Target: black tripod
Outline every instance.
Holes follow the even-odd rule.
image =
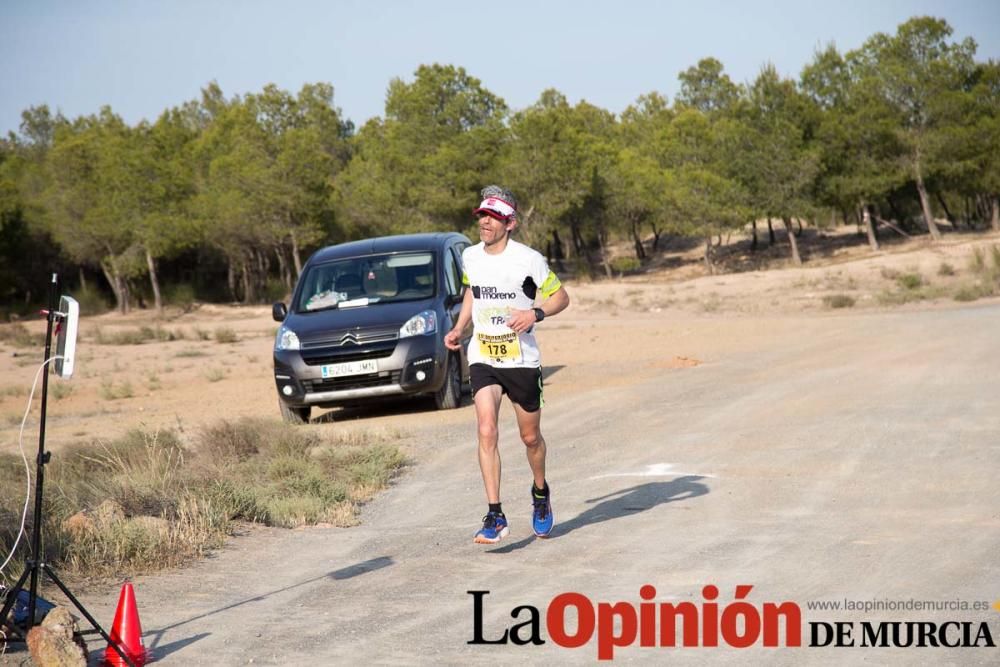
[[[44,572],[109,644],[124,660],[131,667],[136,667],[118,644],[114,642],[95,619],[60,580],[50,565],[45,562],[42,550],[42,531],[44,466],[50,461],[51,453],[45,451],[45,436],[49,369],[44,369],[43,376],[38,450],[34,494],[34,518],[31,551],[26,561],[26,569],[8,593],[0,614],[0,622],[7,618],[8,613],[12,610],[19,591],[30,576],[27,618],[23,629],[12,624],[13,630],[25,640],[35,621],[37,594],[40,572]],[[60,290],[58,274],[53,273],[50,285],[44,362],[49,364],[54,324],[63,317],[58,311]]]

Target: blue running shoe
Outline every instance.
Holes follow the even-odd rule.
[[[488,512],[483,518],[483,527],[474,535],[474,542],[482,544],[492,544],[498,542],[509,533],[507,518],[502,513]]]
[[[550,500],[551,492],[545,496],[537,496],[533,487],[531,492],[533,507],[533,528],[535,536],[543,538],[548,536],[552,529],[554,524],[554,519]]]

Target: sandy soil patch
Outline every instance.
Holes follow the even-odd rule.
[[[819,319],[860,312],[951,307],[957,289],[976,280],[970,267],[975,248],[986,254],[1000,242],[1000,235],[950,236],[937,245],[918,240],[875,254],[854,246],[813,258],[802,268],[709,275],[698,261],[700,248],[691,248],[680,265],[637,276],[595,281],[567,280],[572,309],[540,327],[549,386],[565,384],[568,391],[583,390],[598,383],[630,382],[663,369],[681,369],[711,362],[719,349],[739,349],[741,336],[761,326],[759,320],[813,314]],[[51,379],[46,443],[54,450],[71,443],[113,438],[132,428],[171,428],[184,432],[222,418],[279,415],[272,377],[271,349],[277,324],[270,318],[270,308],[204,304],[185,312],[170,309],[160,316],[141,310],[124,317],[113,313],[82,319],[76,375],[71,380]],[[44,349],[0,343],[0,451],[14,452],[29,390]],[[368,410],[336,410],[314,421],[354,428],[385,424],[405,428],[415,412],[446,423],[455,416],[434,413],[421,404],[402,404]],[[40,383],[25,432],[29,451],[36,446]],[[920,276],[921,285],[916,292],[900,286],[900,276]],[[123,343],[145,329],[155,337],[140,344]],[[830,307],[832,294],[850,298],[851,307]],[[34,334],[45,333],[43,320],[22,322]],[[716,324],[722,320],[729,322],[724,332]]]

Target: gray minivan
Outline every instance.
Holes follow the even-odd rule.
[[[459,233],[428,233],[375,238],[326,247],[313,254],[304,266],[288,307],[280,302],[273,305],[273,318],[280,323],[274,346],[274,373],[281,412],[286,421],[299,424],[308,422],[312,408],[363,404],[395,397],[430,396],[439,409],[456,408],[469,377],[466,336],[461,352],[450,352],[444,345],[444,335],[452,328],[460,312],[463,297],[461,253],[471,242]]]

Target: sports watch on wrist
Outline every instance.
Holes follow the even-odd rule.
[[[541,308],[532,308],[536,318],[536,322],[541,322],[545,317],[545,312]]]

